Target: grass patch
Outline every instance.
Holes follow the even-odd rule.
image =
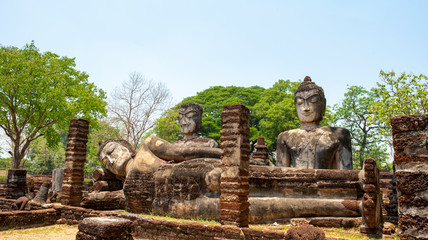
[[[155,215],[151,213],[149,214],[135,214],[144,217],[153,218],[153,219],[170,221],[179,222],[196,222],[209,225],[220,225],[220,223],[218,221],[214,220],[198,218],[199,219],[192,219],[176,218],[170,215]],[[118,212],[122,214],[133,214],[135,213],[130,213],[126,211],[122,210]]]

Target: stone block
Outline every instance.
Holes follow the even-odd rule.
[[[93,217],[89,218],[85,218],[78,226],[79,231],[91,236],[98,237],[98,239],[133,239],[131,235],[132,227],[132,221],[126,219],[115,217]]]
[[[412,131],[425,130],[428,124],[428,114],[422,114],[420,115],[409,115],[392,117],[390,121],[392,129],[392,134],[403,132]]]

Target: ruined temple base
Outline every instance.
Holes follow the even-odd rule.
[[[279,224],[291,225],[296,226],[304,224],[308,224],[316,227],[331,228],[354,228],[359,227],[362,223],[362,217],[309,217],[307,218],[289,218],[277,219],[273,221],[265,222],[263,223],[271,224],[275,222]]]

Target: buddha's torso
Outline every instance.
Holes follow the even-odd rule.
[[[296,129],[284,132],[281,137],[280,142],[281,140],[287,149],[291,159],[291,165],[297,168],[320,169],[335,169],[338,165],[336,157],[336,153],[341,144],[339,134],[340,136],[341,128],[321,127],[308,131],[300,129]]]

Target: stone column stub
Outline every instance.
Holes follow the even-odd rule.
[[[237,105],[225,106],[221,115],[222,119],[221,142],[221,148],[223,151],[221,158],[221,166],[223,171],[221,175],[220,192],[221,192],[220,201],[220,222],[224,225],[231,225],[239,227],[248,227],[249,203],[248,199],[249,191],[249,158],[250,154],[249,127],[250,116],[248,108],[241,104]]]
[[[8,171],[7,186],[6,194],[6,198],[16,199],[20,197],[25,196],[26,188],[26,180],[27,170],[23,169],[9,169]]]

